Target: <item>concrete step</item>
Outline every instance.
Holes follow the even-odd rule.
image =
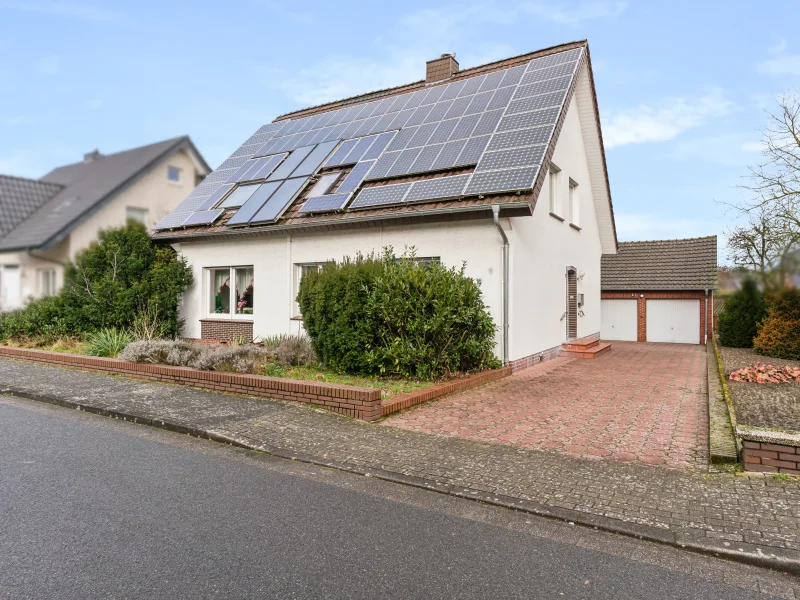
[[[596,347],[600,342],[599,338],[581,338],[579,339],[571,340],[562,344],[562,349],[572,351],[581,351],[592,347]]]
[[[589,347],[585,347],[582,349],[571,350],[561,347],[560,356],[564,357],[577,358],[594,359],[610,350],[612,345],[611,343],[599,343]]]

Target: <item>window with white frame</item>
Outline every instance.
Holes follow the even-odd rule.
[[[570,223],[576,227],[580,227],[580,202],[578,185],[574,180],[570,179],[569,182],[569,215]]]
[[[40,296],[51,296],[56,294],[56,273],[55,269],[38,269],[39,288]]]
[[[177,183],[181,181],[181,169],[177,167],[171,166],[167,166],[167,179],[171,182]]]
[[[207,310],[209,315],[215,318],[247,318],[252,316],[254,312],[254,266],[238,266],[236,267],[222,267],[210,268],[206,270],[208,294],[208,300]]]
[[[300,283],[305,275],[310,272],[317,272],[321,270],[325,263],[323,262],[315,262],[313,263],[300,263],[295,265],[296,270],[294,290],[294,314],[299,317],[300,313],[299,303],[297,301],[297,297],[299,293]]]
[[[561,170],[555,165],[551,164],[549,172],[549,210],[551,214],[561,216],[560,186],[561,178]]]
[[[141,223],[146,224],[148,213],[147,209],[130,206],[126,206],[126,220],[133,220]]]

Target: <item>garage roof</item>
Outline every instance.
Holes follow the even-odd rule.
[[[617,254],[603,255],[601,266],[601,289],[606,290],[623,290],[627,291],[648,290],[696,290],[717,288],[717,236],[667,240],[624,242],[620,243]]]

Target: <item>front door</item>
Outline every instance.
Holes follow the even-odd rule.
[[[577,282],[576,270],[570,267],[567,271],[567,305],[566,309],[567,319],[567,340],[572,340],[577,338],[577,319],[578,305]]]

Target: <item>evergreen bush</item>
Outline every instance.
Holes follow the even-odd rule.
[[[388,375],[424,379],[432,379],[457,372],[466,372],[499,366],[493,353],[495,326],[483,300],[479,282],[465,275],[465,266],[450,269],[438,263],[419,263],[412,252],[398,259],[389,247],[382,256],[346,258],[339,263],[329,262],[318,272],[309,272],[302,280],[298,298],[306,329],[321,360],[329,367],[349,374],[366,375]]]
[[[800,360],[800,290],[792,289],[784,289],[769,296],[767,300],[767,315],[760,324],[758,334],[754,340],[754,348],[757,353],[783,359]]]
[[[720,342],[723,346],[732,347],[743,347],[748,348],[753,346],[753,340],[758,332],[758,324],[765,315],[765,306],[763,294],[759,290],[755,281],[748,278],[743,283],[741,289],[733,293],[726,299],[724,308],[718,319],[718,333]]]

